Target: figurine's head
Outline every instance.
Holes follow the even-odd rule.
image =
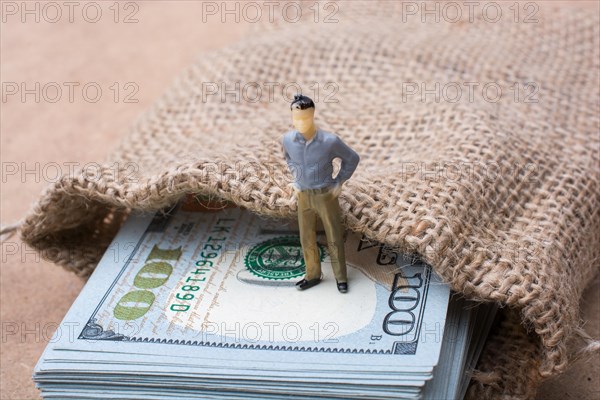
[[[304,135],[312,135],[316,129],[314,126],[314,118],[315,106],[313,101],[309,97],[299,94],[295,95],[290,107],[292,112],[292,121],[295,128],[297,130]]]

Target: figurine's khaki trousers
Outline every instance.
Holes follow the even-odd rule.
[[[347,274],[343,236],[343,229],[341,221],[341,212],[338,199],[331,191],[307,190],[297,192],[298,204],[298,217],[301,243],[306,267],[306,280],[319,279],[321,275],[321,265],[316,233],[317,223],[317,215],[321,220],[325,230],[333,271],[338,282],[347,282]]]

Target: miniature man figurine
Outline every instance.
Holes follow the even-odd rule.
[[[286,133],[283,138],[283,147],[286,160],[295,180],[294,187],[297,191],[298,205],[298,217],[301,243],[306,267],[305,278],[295,284],[298,289],[303,290],[313,287],[321,282],[321,267],[319,250],[317,244],[316,232],[317,216],[321,219],[326,233],[332,265],[339,291],[345,294],[348,290],[347,275],[341,215],[338,199],[342,184],[352,176],[359,162],[359,155],[334,134],[318,129],[314,123],[315,106],[311,98],[297,94],[291,104],[292,120],[295,129]],[[341,159],[341,169],[334,179],[332,161],[336,158]]]

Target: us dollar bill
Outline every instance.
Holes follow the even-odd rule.
[[[430,371],[439,356],[450,291],[426,265],[416,259],[396,253],[357,234],[348,232],[345,241],[348,268],[349,292],[341,295],[337,290],[323,233],[319,237],[324,282],[306,291],[297,291],[294,284],[304,276],[305,267],[296,222],[262,218],[242,208],[233,207],[201,212],[188,210],[180,206],[166,213],[132,215],[114,240],[65,320],[80,327],[73,340],[57,339],[54,348],[88,351],[157,354],[164,354],[167,346],[169,355],[221,357],[226,353],[277,361],[301,355],[313,359],[327,353],[344,360],[358,359],[357,355],[366,354],[382,356],[371,360],[376,364],[397,368],[405,362],[411,369],[421,365],[423,371]]]

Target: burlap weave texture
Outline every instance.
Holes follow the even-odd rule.
[[[316,24],[309,19],[295,24],[277,23],[256,30],[240,44],[201,57],[136,124],[98,171],[83,171],[49,186],[29,213],[21,229],[22,239],[49,259],[84,277],[89,276],[129,209],[156,210],[173,204],[186,193],[200,193],[227,199],[256,212],[275,217],[294,217],[297,208],[280,148],[281,135],[290,128],[289,103],[280,89],[297,85],[316,101],[318,126],[339,135],[361,155],[361,164],[340,197],[346,226],[396,248],[421,255],[452,288],[470,298],[501,303],[506,310],[503,322],[489,341],[470,392],[470,397],[532,397],[541,378],[563,371],[568,360],[567,344],[579,327],[578,304],[583,290],[596,271],[600,254],[599,128],[599,16],[543,5],[535,23],[516,23],[509,17],[494,23],[479,18],[452,23],[403,19],[402,10],[392,2],[342,3],[335,24]],[[424,89],[434,89],[439,82],[439,92],[423,96]],[[453,98],[456,85],[463,89],[460,100]],[[276,83],[273,97],[265,89]]]

